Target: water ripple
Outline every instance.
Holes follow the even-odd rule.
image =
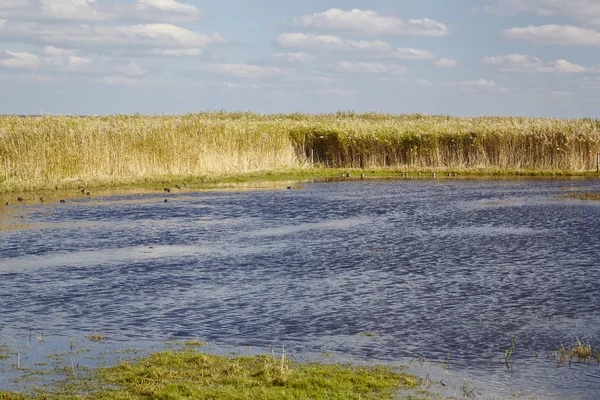
[[[599,290],[600,208],[597,204],[557,198],[573,184],[568,181],[430,181],[370,181],[309,184],[303,191],[188,193],[165,203],[157,196],[133,196],[107,197],[65,207],[23,206],[0,218],[0,222],[18,220],[19,228],[0,229],[0,323],[9,331],[26,330],[32,325],[70,337],[96,329],[131,341],[142,336],[152,341],[195,336],[225,344],[282,345],[301,353],[332,351],[387,361],[417,354],[441,360],[450,354],[453,365],[473,375],[484,376],[495,385],[556,397],[583,398],[594,392],[599,378],[594,365],[583,374],[574,369],[557,369],[554,361],[533,360],[532,352],[551,352],[555,347],[576,337],[600,345],[600,294]],[[489,360],[501,360],[512,336],[517,336],[514,370],[510,374]],[[597,180],[576,182],[584,189],[597,189]],[[528,382],[535,382],[543,392],[535,392]],[[367,331],[376,336],[360,336]]]

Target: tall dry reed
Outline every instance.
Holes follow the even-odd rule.
[[[298,159],[289,136],[280,125],[262,122],[248,118],[231,121],[206,114],[169,117],[157,116],[77,117],[0,117],[0,187],[29,189],[37,187],[62,186],[70,182],[100,182],[107,183],[137,181],[159,177],[220,175],[291,168],[298,166]]]
[[[229,175],[251,172],[274,172],[296,168],[309,168],[311,156],[318,166],[346,168],[397,168],[404,169],[429,168],[559,171],[581,172],[595,168],[595,154],[600,151],[600,121],[587,119],[577,120],[513,118],[458,118],[439,116],[338,113],[323,115],[264,115],[219,112],[176,116],[137,116],[79,117],[54,116],[30,117],[0,116],[0,191],[69,185],[74,182],[114,183],[153,180],[162,177]]]
[[[600,150],[600,121],[592,120],[529,119],[523,118],[454,118],[442,116],[423,116],[419,115],[397,116],[373,114],[354,115],[346,113],[333,118],[310,122],[290,129],[292,136],[306,155],[312,154],[319,161],[330,167],[376,168],[380,167],[405,168],[428,168],[524,170],[581,172],[595,168],[596,153]]]

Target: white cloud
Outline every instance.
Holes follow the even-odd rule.
[[[7,22],[0,25],[0,36],[3,40],[31,44],[41,44],[71,49],[82,48],[99,52],[120,49],[142,48],[163,50],[182,49],[196,49],[227,42],[219,33],[207,35],[169,24],[145,24],[125,26],[111,25],[74,25],[70,26],[41,24],[32,22],[20,23]]]
[[[437,37],[446,36],[450,33],[446,25],[427,18],[423,19],[413,19],[409,20],[409,27],[408,34],[412,36],[433,36]]]
[[[592,25],[600,25],[600,3],[596,0],[496,0],[492,6],[487,6],[486,11],[505,15],[525,12],[532,13],[542,16],[557,16],[570,18],[580,20]]]
[[[298,33],[286,33],[279,35],[276,39],[276,45],[281,48],[299,50],[322,52],[355,52],[368,53],[372,58],[383,59],[393,59],[417,61],[432,61],[437,59],[436,55],[429,51],[412,48],[392,48],[387,42],[379,40],[369,41],[356,41],[350,40],[334,35],[322,35]],[[308,58],[306,53],[278,53],[276,57],[280,58],[289,57],[290,54],[295,54],[297,57]],[[438,66],[455,66],[454,60],[448,59],[440,59]]]
[[[548,73],[553,72],[553,68],[542,61],[538,58],[520,54],[512,54],[508,55],[491,57],[486,57],[482,59],[484,63],[497,66],[501,71],[508,72],[525,72]]]
[[[432,84],[432,82],[428,80],[424,79],[418,79],[417,82],[419,85],[424,86],[431,86]]]
[[[180,3],[174,0],[137,0],[136,4],[139,8],[144,9],[155,9],[159,10],[163,12],[173,12],[189,14],[195,14],[199,11],[197,7],[189,4]]]
[[[55,46],[45,46],[43,49],[43,54],[47,55],[48,56],[71,56],[75,55],[76,52],[73,50],[66,49],[54,47]]]
[[[508,15],[526,12],[531,12],[539,15],[546,16],[550,15],[550,10],[542,5],[539,0],[496,0],[491,3],[494,5],[486,5],[484,8],[486,12],[502,15]]]
[[[436,55],[428,51],[411,48],[395,48],[388,53],[388,56],[394,58],[410,60],[432,60],[437,58]]]
[[[367,10],[353,9],[348,11],[337,8],[333,8],[323,12],[315,13],[311,15],[307,15],[294,19],[291,25],[295,27],[305,28],[323,31],[343,31],[352,33],[372,35],[400,35],[423,36],[445,36],[449,34],[448,28],[443,24],[430,19],[417,19],[406,21],[394,16],[387,16],[371,10]]]
[[[111,59],[102,59],[77,56],[75,53],[63,51],[61,49],[45,47],[40,55],[32,53],[4,51],[0,49],[0,68],[9,69],[21,72],[36,72],[39,74],[84,74],[90,76],[104,75],[108,72],[118,75],[131,76],[141,76],[147,73],[141,66],[134,62],[129,62],[124,64]]]
[[[221,88],[232,89],[244,89],[242,88],[258,89],[259,87],[258,85],[252,84],[243,84],[227,82],[224,82],[214,85]]]
[[[447,58],[442,58],[435,62],[435,65],[441,68],[451,68],[456,66],[457,64],[457,62],[455,60]]]
[[[536,44],[547,45],[560,45],[583,46],[600,46],[600,32],[595,30],[566,25],[550,25],[534,26],[532,25],[527,27],[516,27],[505,30],[504,34],[507,38],[526,41]]]
[[[293,63],[308,64],[313,62],[317,59],[314,55],[304,52],[285,52],[283,53],[275,53],[271,55],[271,58],[275,60]]]
[[[11,69],[24,70],[35,70],[40,67],[41,62],[40,58],[34,54],[23,52],[16,52],[6,51],[0,50],[0,67]]]
[[[465,91],[479,91],[506,92],[510,90],[499,85],[493,80],[479,79],[475,80],[458,82],[451,83],[450,86],[454,86],[460,88]]]
[[[391,48],[388,43],[379,40],[371,41],[354,41],[342,38],[338,36],[330,35],[321,35],[298,33],[286,33],[279,35],[276,39],[277,47],[304,50],[326,50],[347,51],[351,50],[358,51],[387,51]]]
[[[286,69],[277,67],[246,64],[221,64],[208,67],[206,68],[220,74],[226,75],[238,78],[249,79],[255,79],[279,77],[287,77],[295,75],[295,71],[292,69]]]
[[[76,49],[83,50],[88,53],[107,54],[122,56],[134,55],[181,56],[204,56],[206,47],[217,44],[222,44],[227,41],[217,33],[205,34],[184,28],[171,23],[197,20],[204,15],[196,6],[173,0],[135,0],[133,4],[115,0],[100,1],[94,0],[0,0],[0,41],[4,43],[17,43],[44,47],[43,54],[47,56],[60,56],[73,55]],[[117,24],[118,20],[133,21],[157,21],[157,23]]]
[[[94,65],[95,61],[89,58],[82,57],[76,56],[68,56],[64,57],[59,57],[47,58],[43,61],[50,67],[50,69],[54,68],[58,70],[67,72],[72,71],[80,71],[88,69]]]
[[[165,56],[178,56],[197,57],[205,55],[205,50],[200,48],[180,48],[176,49],[153,49],[145,54],[149,54]]]
[[[342,61],[338,63],[337,69],[338,71],[358,73],[390,74],[403,74],[407,72],[407,68],[404,66],[396,64],[385,65],[385,64],[369,62],[354,62]]]
[[[136,86],[140,84],[140,80],[133,78],[121,76],[105,76],[97,79],[96,81],[100,83],[117,86]]]
[[[561,59],[551,62],[544,62],[538,58],[526,55],[518,54],[510,54],[501,56],[487,57],[482,60],[485,63],[497,66],[501,71],[508,72],[539,73],[582,73],[591,70],[585,67],[571,63],[565,60]]]
[[[354,90],[348,89],[342,89],[329,88],[325,89],[321,89],[316,92],[323,95],[347,96],[353,96],[357,94],[358,93]]]
[[[566,73],[580,73],[588,71],[588,69],[587,68],[580,65],[574,64],[562,59],[558,59],[560,60],[556,60],[553,64],[554,67],[557,72]]]
[[[96,4],[96,0],[39,0],[7,1],[3,0],[0,6],[0,18],[22,21],[45,21],[49,20],[56,21],[94,21],[101,20],[102,16],[93,8]]]
[[[134,62],[129,62],[129,63],[123,66],[117,66],[113,68],[116,71],[122,74],[129,76],[141,76],[147,74],[147,71],[142,68],[141,66]]]
[[[597,90],[600,89],[600,78],[594,77],[584,77],[582,83],[581,81],[578,85],[580,88],[587,89]]]
[[[55,76],[33,73],[16,73],[10,70],[10,73],[0,73],[0,82],[9,82],[13,83],[18,82],[24,85],[30,85],[45,84],[50,83],[56,81]]]
[[[315,82],[321,84],[331,84],[338,83],[343,80],[339,78],[339,74],[316,70],[310,72],[310,77],[302,77],[301,80],[308,82]]]
[[[94,0],[2,0],[0,7],[0,18],[22,21],[55,21],[64,22],[68,21],[77,22],[107,21],[116,20],[128,20],[174,22],[181,22],[194,21],[202,18],[204,14],[196,7],[192,5],[178,2],[174,0],[138,0],[133,4],[126,4],[118,2],[98,2]]]
[[[142,21],[179,22],[187,22],[200,20],[204,17],[204,13],[196,7],[190,4],[186,4],[172,0],[137,0],[134,5],[114,3],[104,3],[100,9],[105,11],[106,14],[113,16],[113,19],[130,19]]]

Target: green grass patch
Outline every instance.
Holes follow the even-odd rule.
[[[138,360],[123,362],[116,366],[98,369],[83,375],[72,374],[65,380],[48,389],[38,389],[30,394],[0,392],[0,400],[76,398],[105,399],[294,399],[393,399],[404,391],[408,395],[421,384],[420,379],[410,374],[383,366],[362,367],[334,364],[301,364],[290,361],[284,355],[277,357],[270,355],[231,358],[195,352],[192,348],[179,351],[168,351],[156,353]]]

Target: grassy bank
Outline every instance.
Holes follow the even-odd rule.
[[[596,153],[600,152],[600,121],[587,119],[577,120],[510,118],[457,118],[438,116],[337,113],[328,115],[260,115],[245,113],[205,113],[180,116],[38,117],[0,117],[0,192],[87,186],[136,185],[181,180],[206,182],[243,176],[308,174],[312,167],[396,171],[426,170],[489,173],[582,174],[596,169]]]
[[[231,358],[200,353],[193,349],[182,351],[168,351],[156,353],[132,362],[123,362],[116,366],[101,368],[80,376],[74,368],[68,378],[49,388],[39,388],[37,393],[27,394],[0,392],[0,400],[50,399],[67,398],[111,399],[306,399],[392,399],[403,393],[410,395],[420,384],[420,380],[411,374],[384,367],[354,367],[345,365],[321,364],[299,364],[289,361],[285,356],[277,357],[269,355]]]

